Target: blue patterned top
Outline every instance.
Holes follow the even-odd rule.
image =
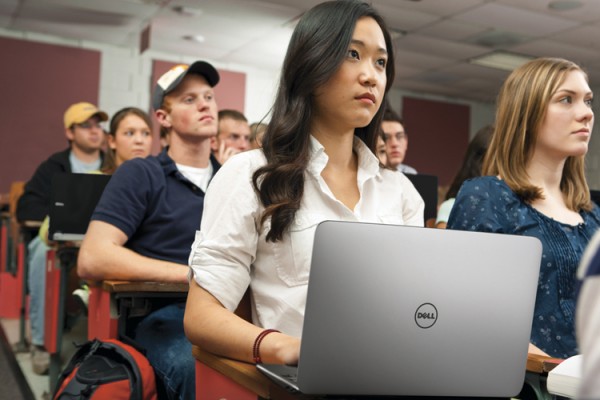
[[[514,234],[537,237],[542,243],[543,249],[531,337],[531,342],[547,353],[554,357],[566,358],[578,353],[574,325],[576,297],[576,271],[583,252],[587,244],[600,225],[600,210],[596,205],[591,212],[581,212],[584,223],[573,225],[561,223],[541,213],[518,197],[504,181],[492,176],[485,176],[472,179],[464,182],[458,194],[448,222],[447,228],[451,229]]]

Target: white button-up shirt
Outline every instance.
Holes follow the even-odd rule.
[[[261,327],[278,329],[287,334],[301,337],[315,227],[324,220],[356,221],[423,226],[424,202],[411,183],[401,172],[380,168],[378,160],[362,141],[355,137],[354,150],[358,156],[357,182],[361,198],[353,211],[336,199],[321,175],[328,161],[324,148],[315,138],[311,136],[311,155],[305,174],[304,192],[300,209],[296,212],[295,219],[281,241],[275,243],[265,241],[270,227],[270,219],[261,228],[260,219],[264,209],[252,185],[252,174],[267,162],[261,149],[235,155],[223,165],[213,179],[206,193],[201,228],[196,234],[189,260],[193,277],[198,284],[213,295],[229,310],[235,310],[249,284],[251,288],[253,322]]]

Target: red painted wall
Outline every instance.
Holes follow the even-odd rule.
[[[215,93],[218,109],[233,109],[244,113],[245,109],[246,74],[219,69],[220,80],[215,89]],[[157,80],[172,67],[181,63],[176,63],[167,61],[153,60],[151,88],[151,94],[154,89]],[[154,133],[153,152],[155,155],[159,150],[160,144],[158,139],[159,137],[159,123],[153,115],[153,120],[154,124],[153,129]]]
[[[64,131],[63,119],[64,111],[73,103],[83,100],[98,104],[100,64],[100,53],[95,51],[8,38],[0,38],[0,53],[2,57],[0,80],[2,91],[0,98],[0,112],[2,116],[2,124],[0,130],[0,193],[9,192],[10,183],[17,180],[29,180],[36,167],[51,154],[67,147],[67,142]]]
[[[403,97],[402,115],[405,122],[405,129],[408,134],[409,142],[405,163],[416,168],[419,173],[437,175],[440,186],[449,185],[460,167],[469,140],[470,110],[469,106],[408,97]]]

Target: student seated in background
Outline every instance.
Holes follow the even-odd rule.
[[[222,164],[235,154],[245,151],[250,149],[250,140],[251,132],[250,127],[246,118],[241,112],[234,110],[227,109],[225,110],[220,110],[218,114],[219,123],[217,136],[212,141],[212,148],[213,154],[218,161]]]
[[[135,107],[125,107],[115,113],[110,122],[109,130],[107,133],[107,150],[104,162],[101,171],[106,174],[113,174],[118,167],[126,161],[135,158],[144,158],[150,155],[153,141],[152,134],[152,122],[150,117],[147,113],[140,109]]]
[[[539,238],[544,246],[530,342],[552,357],[566,358],[578,353],[574,328],[576,292],[576,270],[583,252],[591,237],[600,226],[600,210],[592,203],[584,171],[584,163],[595,115],[591,109],[593,94],[589,86],[587,76],[579,66],[567,60],[555,58],[541,58],[529,62],[514,70],[503,84],[498,97],[495,130],[483,166],[483,176],[464,182],[458,194],[448,222],[448,228],[533,236]]]
[[[108,115],[92,104],[85,102],[81,102],[71,105],[65,112],[64,117],[65,135],[69,143],[69,148],[52,155],[37,168],[34,174],[25,186],[24,193],[20,198],[17,205],[17,218],[20,222],[27,221],[43,221],[49,213],[52,180],[53,174],[68,172],[83,173],[99,169],[102,163],[103,155],[101,148],[104,142],[104,133],[100,123],[108,119]],[[31,325],[32,358],[32,369],[35,374],[47,374],[51,357],[44,347],[44,320],[46,253],[50,249],[39,234],[28,243],[28,286],[30,290],[29,316]]]
[[[253,343],[266,328],[282,331],[267,335],[259,348],[263,362],[295,364],[298,358],[313,238],[317,224],[326,219],[416,225],[423,226],[424,202],[405,175],[382,167],[374,153],[382,112],[381,105],[394,79],[394,53],[389,33],[381,16],[367,3],[360,1],[330,1],[319,4],[305,13],[296,26],[287,51],[272,115],[263,143],[263,148],[236,155],[223,166],[209,187],[205,204],[206,209],[189,258],[193,272],[185,317],[186,333],[192,342],[211,352],[239,360],[253,361]],[[251,289],[254,323],[247,322],[233,313],[249,285]]]
[[[600,399],[600,393],[600,277],[600,232],[597,232],[591,240],[585,252],[578,270],[578,277],[582,284],[578,298],[576,316],[576,331],[580,351],[583,355],[582,376],[579,392],[577,399]]]
[[[109,129],[106,134],[107,144],[107,151],[104,158],[104,162],[100,172],[107,174],[112,175],[121,164],[126,161],[135,158],[144,158],[150,155],[152,147],[152,122],[148,114],[139,108],[133,107],[125,107],[114,114],[110,122]],[[73,295],[80,301],[85,310],[87,310],[89,291],[87,285],[82,285],[81,287],[73,291]],[[40,235],[47,242],[47,220],[40,230]]]
[[[253,149],[262,148],[262,142],[264,134],[269,124],[264,123],[256,122],[250,125],[250,148]]]
[[[408,147],[408,136],[404,128],[404,122],[400,116],[394,111],[389,103],[385,103],[383,118],[381,125],[384,135],[383,136],[386,148],[386,152],[387,166],[407,174],[417,174],[417,171],[412,167],[403,163]]]
[[[439,207],[436,219],[435,227],[440,228],[445,228],[452,208],[454,204],[456,196],[461,186],[464,181],[481,175],[483,159],[489,146],[490,141],[493,133],[493,126],[487,125],[479,130],[468,145],[463,161],[462,165],[453,180],[448,190],[445,195],[445,200]]]
[[[213,87],[219,82],[219,74],[213,66],[202,60],[189,65],[177,65],[160,77],[153,93],[153,105],[156,116],[161,125],[169,130],[170,145],[157,156],[127,161],[119,167],[106,187],[95,211],[79,253],[78,270],[80,277],[89,280],[115,279],[120,280],[169,282],[188,282],[187,260],[197,227],[203,213],[204,194],[212,177],[220,166],[211,153],[211,139],[217,134],[217,107]],[[160,390],[166,392],[168,399],[193,399],[195,395],[194,360],[191,353],[191,346],[184,335],[183,326],[184,303],[176,302],[152,312],[137,325],[134,340],[146,349],[146,355],[155,370]]]

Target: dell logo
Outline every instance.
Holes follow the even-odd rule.
[[[438,313],[436,308],[433,304],[429,303],[424,303],[418,307],[415,313],[415,321],[417,325],[421,328],[425,329],[429,328],[434,325],[437,320]]]

